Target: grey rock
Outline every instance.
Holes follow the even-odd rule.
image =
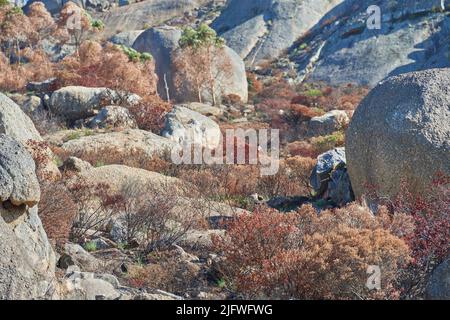
[[[206,3],[208,0],[149,0],[114,8],[104,13],[99,14],[98,16],[105,24],[105,32],[106,36],[111,36],[119,32],[123,32],[143,29],[161,24],[168,20],[177,16],[181,16],[186,12],[188,12]]]
[[[40,199],[40,187],[35,172],[35,164],[31,156],[25,148],[19,143],[8,136],[0,134],[0,202],[10,201],[15,206],[25,205],[32,206],[36,205]]]
[[[356,110],[346,135],[346,149],[348,170],[355,193],[358,198],[366,194],[368,185],[376,187],[380,196],[392,197],[396,195],[399,190],[402,180],[407,183],[412,193],[426,195],[434,177],[438,172],[450,176],[450,164],[449,160],[450,148],[450,69],[443,68],[410,73],[389,78],[373,89]]]
[[[219,117],[223,115],[225,110],[223,106],[219,107],[217,107],[206,104],[201,103],[193,102],[194,103],[182,104],[178,106],[184,107],[199,113],[205,116],[212,117],[210,116]]]
[[[164,128],[161,135],[179,144],[195,144],[200,145],[206,148],[213,149],[220,143],[221,137],[221,133],[219,125],[209,118],[189,109],[177,105],[171,112],[167,114]]]
[[[293,60],[299,62],[299,69],[303,70],[307,64],[313,60],[315,53],[319,55],[318,62],[314,63],[308,81],[325,81],[332,84],[342,84],[351,83],[373,87],[387,77],[409,72],[433,68],[450,67],[450,61],[446,56],[448,39],[450,32],[450,18],[445,12],[441,11],[443,5],[448,11],[450,0],[431,0],[427,1],[415,0],[396,1],[394,6],[390,1],[381,1],[377,4],[381,9],[382,16],[381,30],[370,30],[366,25],[368,15],[366,11],[369,6],[375,3],[370,0],[347,0],[324,16],[322,20],[309,32],[313,35],[305,40],[310,49],[308,54],[304,52]],[[328,21],[336,21],[324,29],[323,25]],[[302,57],[307,56],[306,62]]]
[[[339,4],[344,0],[263,0],[259,1],[247,0],[231,0],[221,14],[212,24],[213,28],[226,39],[229,46],[250,64],[257,63],[267,60],[271,60],[277,57],[285,50],[289,48],[312,27],[331,9]]]
[[[9,299],[18,299],[22,300],[35,299],[44,299],[55,298],[57,289],[55,275],[55,256],[41,223],[37,213],[37,208],[28,209],[24,206],[7,209],[0,205],[0,297],[2,300]],[[9,215],[15,216],[14,220],[7,222]]]
[[[70,257],[70,260],[65,257],[66,261],[71,261],[83,271],[90,272],[94,272],[98,270],[102,265],[101,260],[97,259],[78,244],[67,243],[65,246],[65,250],[64,254]],[[70,265],[72,264],[67,264]]]
[[[432,274],[426,289],[426,293],[427,299],[438,300],[450,300],[450,258],[448,258],[442,263],[436,267]]]
[[[43,106],[43,103],[40,97],[33,95],[13,94],[9,94],[8,97],[21,107],[22,111],[24,111],[27,115],[31,115],[38,110],[42,110]]]
[[[117,98],[115,92],[106,88],[91,88],[75,86],[68,86],[60,89],[54,92],[51,97],[49,103],[50,108],[53,113],[69,120],[73,120],[84,119],[95,115],[95,111],[102,108],[102,103],[113,103]]]
[[[90,128],[130,128],[135,129],[137,128],[137,124],[127,108],[122,107],[118,106],[107,106],[102,108],[96,116],[92,120],[88,122],[87,126]]]
[[[70,156],[66,161],[65,160],[61,169],[64,171],[65,170],[72,171],[80,173],[84,171],[87,171],[93,168],[93,167],[90,163],[75,157]]]
[[[123,159],[130,157],[130,154],[144,155],[151,158],[156,155],[160,155],[167,151],[170,151],[174,147],[174,142],[170,140],[147,131],[134,129],[129,129],[119,132],[112,132],[88,136],[83,137],[63,143],[61,147],[74,156],[82,158],[83,154],[96,154],[100,156],[102,152],[109,151],[109,152],[114,151],[116,157]]]
[[[310,120],[308,130],[308,134],[312,136],[322,136],[329,135],[335,132],[343,129],[347,126],[350,121],[349,117],[345,111],[338,110],[334,110],[329,112],[322,116],[314,117]]]
[[[119,280],[114,275],[108,274],[95,274],[94,278],[99,279],[105,281],[109,283],[116,289],[117,289],[121,286]]]
[[[41,137],[30,118],[24,113],[20,107],[4,94],[0,93],[0,133],[3,133],[9,136],[22,143],[25,143],[29,140],[42,141]]]
[[[123,45],[128,47],[132,47],[136,40],[141,34],[145,30],[137,30],[135,31],[131,31],[121,32],[111,37],[110,40],[113,43],[119,45]]]
[[[36,203],[40,200],[40,190],[35,171],[35,166],[30,154],[26,151],[22,145],[4,134],[0,134],[0,299],[39,299],[56,297],[55,270],[55,255],[45,233],[38,215]]]
[[[151,54],[155,60],[155,70],[158,76],[158,91],[160,95],[164,100],[168,100],[166,92],[166,81],[169,88],[169,95],[174,95],[175,93],[174,83],[172,71],[172,61],[175,50],[179,47],[178,43],[181,37],[182,31],[178,28],[163,26],[162,27],[152,28],[145,31],[137,38],[133,45],[134,49],[141,52],[147,52]],[[172,99],[175,97],[169,97]]]
[[[105,277],[97,275],[93,273],[81,272],[74,271],[70,274],[66,275],[66,278],[63,283],[66,289],[66,293],[63,299],[70,300],[117,300],[121,298],[121,295],[110,282],[105,280]],[[109,276],[107,280],[112,280]]]
[[[316,198],[320,198],[333,203],[333,205],[342,206],[354,200],[353,192],[348,175],[346,165],[346,161],[345,148],[336,148],[323,154],[318,157],[318,161],[311,174],[310,183],[314,190]]]

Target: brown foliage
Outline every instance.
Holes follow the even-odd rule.
[[[48,237],[52,242],[58,246],[62,246],[69,240],[72,227],[75,218],[77,214],[77,207],[71,195],[63,183],[45,182],[41,184],[41,199],[39,205],[39,214]]]
[[[398,274],[398,269],[409,261],[409,251],[405,242],[386,229],[386,220],[382,223],[372,215],[369,209],[353,204],[348,207],[334,211],[324,211],[319,216],[311,206],[304,206],[296,213],[283,214],[273,210],[263,209],[250,214],[241,216],[229,225],[227,237],[213,239],[218,249],[223,255],[222,272],[232,287],[245,297],[257,298],[308,299],[360,299],[390,297],[395,298],[398,294],[393,290]],[[382,270],[382,290],[377,292],[369,292],[365,285],[368,278],[366,273],[368,265],[379,265]]]
[[[137,103],[128,106],[129,111],[133,116],[137,123],[139,128],[143,130],[151,131],[159,134],[164,124],[165,117],[166,113],[170,112],[173,106],[169,103],[165,102],[156,95],[151,96],[147,96],[145,97]]]
[[[156,92],[156,84],[157,78],[154,72],[154,63],[149,61],[139,62],[131,61],[127,55],[118,47],[109,43],[102,47],[99,43],[92,41],[86,41],[81,44],[78,53],[64,59],[57,67],[56,74],[60,87],[75,85],[90,87],[106,87],[124,93],[134,93],[144,97],[148,95],[154,95]]]

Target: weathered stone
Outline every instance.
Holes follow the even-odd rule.
[[[344,0],[264,0],[260,1],[246,0],[231,0],[221,14],[212,24],[213,28],[226,39],[229,46],[237,52],[249,64],[257,63],[267,60],[271,60],[281,55],[283,51],[289,48],[312,27],[331,9],[340,4]]]
[[[221,137],[220,127],[213,120],[187,108],[179,106],[176,106],[170,113],[166,115],[166,120],[164,129],[162,131],[163,136],[179,144],[188,143],[200,145],[206,148],[213,149],[220,143]]]
[[[25,148],[19,143],[8,136],[0,133],[0,202],[10,201],[14,206],[20,206],[24,204],[30,206],[36,205],[40,199],[40,189],[35,172],[35,164],[31,156]]]
[[[40,200],[40,188],[34,171],[35,167],[31,156],[22,145],[4,134],[0,134],[0,299],[35,299],[56,297],[55,270],[55,256],[38,216],[36,203]],[[31,209],[27,206],[35,206]]]
[[[329,112],[322,116],[312,118],[309,123],[308,134],[312,136],[324,136],[329,135],[337,131],[344,129],[348,124],[350,120],[346,112],[339,110],[334,110]]]
[[[127,108],[122,107],[118,106],[109,106],[102,108],[99,112],[93,119],[88,122],[87,126],[90,128],[130,128],[134,129],[137,128],[137,124]]]
[[[439,300],[450,300],[450,258],[448,258],[436,268],[433,272],[429,282],[426,289],[426,295],[428,299]]]
[[[4,95],[5,94],[0,93],[0,133],[3,133],[9,136],[22,143],[25,143],[29,140],[42,141],[41,137],[30,118],[22,111],[20,107],[9,98]]]
[[[373,89],[356,110],[346,135],[346,148],[348,169],[354,191],[357,197],[361,197],[368,192],[368,186],[376,187],[380,196],[387,197],[395,196],[399,190],[402,181],[407,183],[410,193],[425,195],[429,192],[433,178],[438,172],[450,176],[450,164],[449,160],[450,146],[450,69],[432,69],[389,78]]]
[[[53,113],[69,120],[73,120],[84,119],[95,115],[97,110],[101,109],[103,105],[114,102],[117,98],[116,93],[110,89],[104,88],[91,88],[75,86],[68,86],[60,89],[54,92],[51,97],[49,103],[50,108]]]
[[[160,155],[173,147],[174,143],[170,140],[147,131],[133,129],[129,129],[119,132],[113,132],[87,136],[71,140],[62,144],[62,148],[67,151],[72,155],[81,158],[86,154],[96,154],[100,160],[104,155],[107,159],[109,155],[104,152],[111,152],[115,158],[124,160],[132,156],[146,157],[150,158],[156,155]]]
[[[320,198],[327,201],[331,201],[334,206],[342,206],[354,200],[353,192],[347,172],[346,163],[345,148],[336,148],[323,154],[318,157],[318,161],[313,170],[310,180],[311,186],[313,187],[316,198]]]

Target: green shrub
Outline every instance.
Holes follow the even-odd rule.
[[[84,244],[84,249],[89,252],[93,252],[97,250],[97,246],[95,242],[91,241],[89,241]]]
[[[103,21],[102,21],[98,19],[95,19],[91,21],[91,27],[95,29],[101,30],[104,29],[105,25],[104,25]]]
[[[345,136],[343,132],[339,131],[327,136],[323,136],[312,138],[311,142],[315,150],[320,154],[328,151],[334,148],[343,146],[345,142]]]
[[[128,57],[130,61],[136,62],[140,61],[141,62],[149,61],[153,58],[151,54],[149,53],[141,53],[134,49],[126,46],[124,45],[117,45]]]

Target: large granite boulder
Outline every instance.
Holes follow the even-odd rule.
[[[175,85],[176,70],[174,66],[174,59],[176,54],[179,54],[179,42],[182,33],[181,30],[174,27],[163,26],[149,29],[142,33],[135,41],[133,48],[141,52],[148,52],[154,57],[156,68],[155,70],[159,78],[158,87],[158,91],[162,98],[167,100],[167,90],[168,88],[170,98],[178,102],[198,102],[198,93],[193,83],[190,83],[187,78],[181,85]],[[230,70],[226,72],[218,72],[217,81],[216,93],[218,100],[229,95],[236,95],[245,103],[248,99],[248,87],[245,66],[242,60],[233,50],[225,45],[219,55],[215,58],[212,67],[213,69]],[[206,89],[202,94],[203,102],[210,103],[214,100],[209,92]]]
[[[118,45],[123,45],[127,47],[132,47],[134,43],[139,36],[145,30],[136,30],[134,31],[129,31],[121,32],[111,37],[109,40],[111,42]]]
[[[6,96],[0,93],[0,134],[3,133],[13,138],[29,149],[29,151],[33,151],[33,148],[30,144],[42,142],[43,140],[39,133],[36,129],[32,121],[22,110],[19,106]],[[60,173],[53,160],[54,156],[49,148],[43,148],[41,154],[44,156],[38,164],[38,172],[39,176],[45,176],[49,179],[56,179],[60,177]]]
[[[134,168],[122,165],[107,165],[82,172],[70,182],[76,183],[80,178],[88,184],[97,185],[101,184],[109,186],[111,194],[119,192],[130,183],[137,186],[145,187],[149,187],[156,190],[161,189],[167,190],[167,188],[171,188],[175,192],[178,186],[181,186],[182,182],[177,178],[165,176],[156,172],[152,172],[137,168]]]
[[[57,289],[55,281],[55,255],[40,221],[36,204],[40,198],[40,191],[36,176],[34,172],[35,166],[30,154],[24,148],[21,144],[4,134],[0,134],[0,299],[32,299],[53,298],[57,296]]]
[[[50,110],[55,114],[70,120],[75,120],[84,119],[95,115],[96,111],[102,108],[103,105],[112,103],[117,99],[115,92],[106,88],[92,88],[76,86],[68,86],[60,89],[54,92],[51,97],[49,103]]]
[[[450,69],[433,69],[425,71],[415,72],[389,78],[373,89],[356,110],[346,135],[346,152],[348,169],[353,187],[357,197],[361,197],[368,191],[367,186],[376,187],[381,196],[386,196],[390,197],[396,195],[402,181],[407,183],[412,193],[423,194],[429,192],[433,178],[438,173],[450,175]]]
[[[12,137],[18,141],[24,143],[29,140],[42,141],[42,139],[39,133],[36,129],[32,121],[22,110],[16,103],[6,96],[0,92],[0,132],[8,135]]]

